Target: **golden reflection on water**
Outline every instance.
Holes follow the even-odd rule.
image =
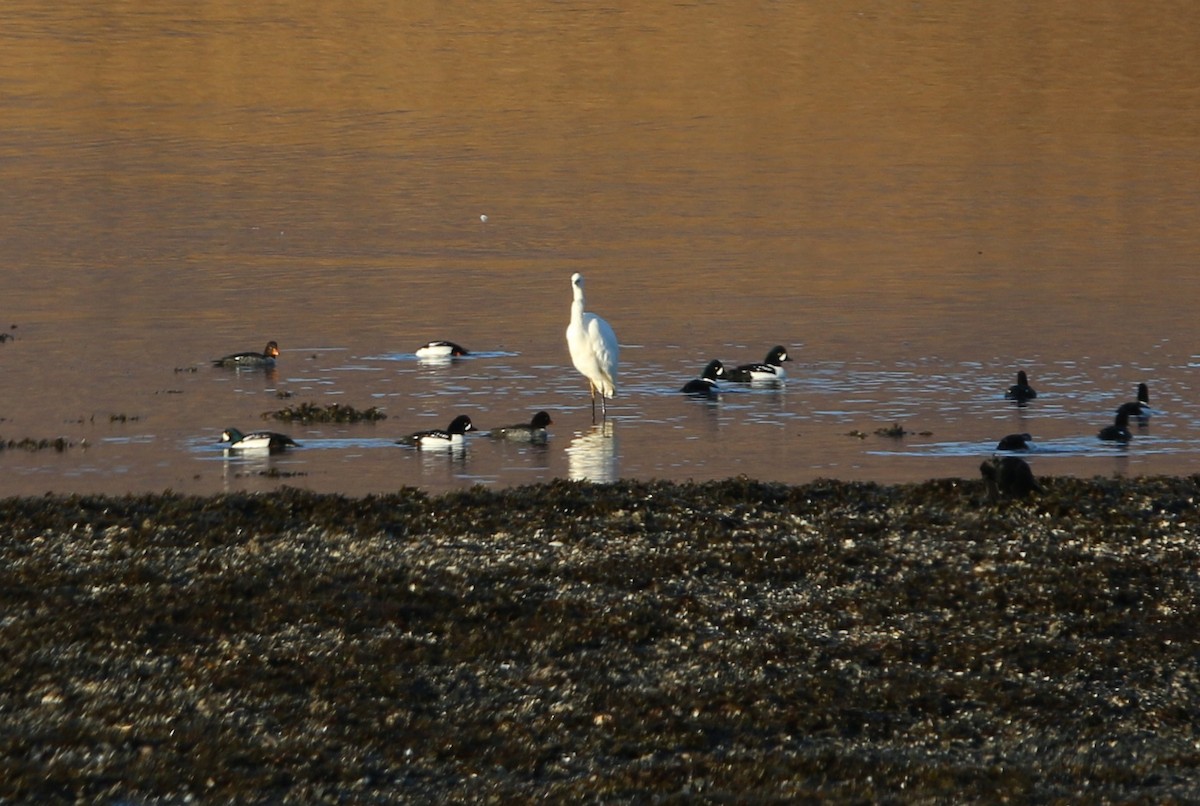
[[[569,469],[568,477],[572,480],[600,483],[609,483],[619,479],[618,459],[619,455],[615,421],[605,420],[592,426],[590,430],[576,435],[566,449]]]
[[[127,406],[115,386],[147,373],[148,355],[170,369],[270,337],[298,348],[337,346],[367,356],[448,337],[519,352],[531,362],[563,361],[569,273],[579,269],[593,279],[591,294],[622,337],[653,361],[663,346],[688,347],[702,360],[784,341],[819,359],[1071,360],[1081,355],[1152,363],[1164,343],[1180,356],[1191,348],[1200,128],[1200,7],[1188,3],[646,4],[625,8],[572,2],[420,3],[36,3],[24,0],[0,10],[0,67],[6,115],[0,129],[5,317],[22,327],[24,355],[6,344],[1,392],[61,419],[99,396]]]

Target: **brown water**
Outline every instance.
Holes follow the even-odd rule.
[[[1028,430],[1042,445],[1032,458],[1037,473],[1187,473],[1200,471],[1200,410],[1194,385],[1200,197],[1200,8],[1190,3],[677,4],[498,3],[149,3],[9,2],[0,13],[1,327],[15,339],[0,344],[0,437],[69,438],[69,451],[0,451],[0,492],[270,489],[281,483],[353,494],[415,486],[510,485],[557,477],[707,479],[739,474],[793,482],[824,476],[892,481],[970,474],[1002,434]],[[574,270],[588,277],[588,306],[612,322],[622,343],[622,387],[605,432],[593,432],[584,381],[570,367],[564,339]],[[385,407],[390,419],[376,425],[271,427],[290,432],[304,448],[273,459],[228,460],[213,445],[223,427],[261,428],[263,412],[305,402]],[[422,456],[391,441],[468,412],[481,428],[525,419],[544,408],[556,419],[545,449],[472,441],[460,456]],[[782,388],[732,390],[715,404],[682,399],[674,391],[714,356],[733,364],[758,359],[776,342],[792,348],[791,377]],[[1126,450],[1099,443],[1093,435],[1145,379],[1160,410]],[[284,349],[273,375],[212,370],[206,360],[234,350],[259,349],[270,337]],[[429,338],[453,338],[484,355],[441,366],[418,363],[411,352]],[[1042,397],[1023,410],[1000,399],[1018,367],[1027,368]],[[899,441],[872,434],[893,421],[917,433]]]

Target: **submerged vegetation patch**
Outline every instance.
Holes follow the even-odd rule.
[[[6,440],[0,439],[0,449],[19,450],[34,452],[44,450],[52,450],[63,452],[70,448],[75,447],[75,443],[64,437],[34,439],[26,437],[19,440]]]
[[[1,757],[0,800],[510,801],[994,801],[1183,802],[1200,798],[1195,725],[1200,709],[1200,542],[1198,477],[1125,480],[1048,478],[1029,500],[989,503],[983,481],[950,479],[900,486],[822,481],[795,487],[742,478],[701,484],[629,481],[606,485],[562,481],[508,490],[475,488],[436,497],[413,489],[355,499],[283,488],[268,494],[44,497],[0,500],[0,655]]]
[[[239,478],[253,476],[272,479],[284,479],[302,477],[309,475],[306,471],[285,471],[274,467],[250,473],[238,473],[234,475]]]
[[[374,422],[386,419],[387,415],[377,407],[372,407],[362,410],[356,409],[350,406],[336,403],[321,407],[307,402],[263,414],[263,418],[287,422],[308,423],[341,423]]]

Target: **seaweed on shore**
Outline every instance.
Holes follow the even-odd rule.
[[[283,488],[265,495],[0,498],[1,705],[7,727],[0,737],[0,800],[328,802],[572,800],[630,802],[651,800],[921,802],[984,801],[1188,802],[1200,797],[1200,757],[1193,734],[1200,709],[1200,642],[1193,623],[1200,608],[1200,478],[1044,479],[1032,499],[989,501],[982,478],[894,486],[824,480],[796,487],[741,478],[700,484],[628,481],[607,485],[562,481],[507,490],[471,489],[435,497],[413,489],[358,499]]]

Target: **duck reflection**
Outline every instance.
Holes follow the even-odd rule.
[[[266,450],[249,450],[245,451],[227,448],[222,448],[223,468],[222,481],[224,491],[229,492],[241,488],[237,481],[246,477],[268,475],[273,465],[274,455]]]
[[[452,477],[455,471],[463,468],[466,464],[469,453],[467,443],[465,441],[433,448],[423,448],[419,451],[422,471],[423,474],[445,473],[449,470]]]
[[[428,356],[417,356],[417,362],[420,368],[424,370],[438,370],[451,367],[455,362],[454,358],[448,355],[443,356],[439,355],[432,355]]]
[[[611,420],[605,420],[575,437],[567,449],[569,479],[574,480],[585,480],[600,483],[609,483],[618,479],[618,455],[615,422]]]

